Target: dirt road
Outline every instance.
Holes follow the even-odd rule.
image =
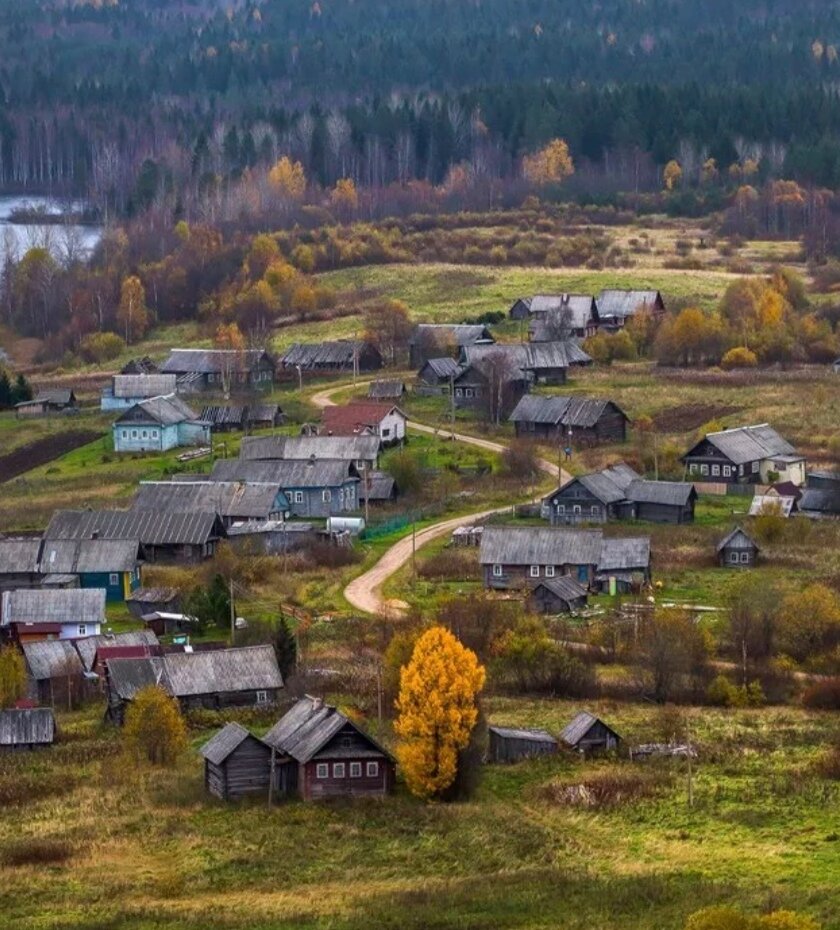
[[[451,518],[422,529],[413,536],[407,536],[393,545],[372,568],[351,582],[344,590],[345,598],[357,609],[365,613],[387,615],[401,612],[401,606],[388,603],[381,594],[382,587],[389,578],[410,561],[413,552],[430,542],[462,526],[469,525],[489,516],[510,509],[506,507]],[[505,452],[505,444],[455,432],[454,439],[496,453]],[[350,386],[345,383],[322,390],[311,397],[312,402],[320,408],[334,405],[332,396]],[[449,429],[437,428],[409,420],[408,427],[413,430],[447,438],[454,436]],[[555,463],[540,458],[539,465],[542,470],[563,482],[571,477]],[[368,382],[360,382],[357,386],[361,387]]]

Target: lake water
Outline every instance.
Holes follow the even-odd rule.
[[[56,200],[40,196],[0,196],[0,264],[8,254],[19,258],[31,247],[47,247],[59,262],[78,257],[87,257],[98,242],[102,233],[102,227],[55,223],[11,223],[10,218],[15,211],[26,209],[42,210],[51,215],[60,215],[69,208],[80,212],[85,206],[79,201]]]

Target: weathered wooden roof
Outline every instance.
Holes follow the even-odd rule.
[[[139,359],[131,359],[121,370],[121,374],[147,374],[159,372],[159,367],[149,356],[145,356]]]
[[[133,591],[126,599],[127,602],[146,603],[157,603],[173,601],[179,597],[179,590],[174,587],[146,587],[144,586]]]
[[[405,385],[403,381],[396,379],[388,380],[375,380],[370,383],[368,389],[368,397],[371,399],[397,399],[401,398],[405,391]]]
[[[650,567],[650,537],[610,537],[603,539],[597,567],[598,573],[641,571]]]
[[[229,367],[238,372],[248,372],[265,361],[273,366],[271,358],[264,349],[232,350],[208,349],[179,349],[171,350],[170,355],[160,368],[163,373],[197,373],[202,374],[221,373]]]
[[[771,427],[766,423],[753,426],[740,427],[707,434],[705,440],[709,442],[728,459],[735,464],[744,464],[769,458],[784,458],[790,456],[796,459],[801,458],[793,446],[784,439]],[[689,458],[704,440],[700,440],[683,458]]]
[[[119,416],[115,423],[129,422],[135,424],[146,422],[154,425],[167,426],[198,420],[197,414],[179,397],[174,394],[164,396],[153,397],[135,404]]]
[[[164,512],[135,510],[126,511],[107,510],[99,511],[78,511],[60,510],[55,512],[44,534],[45,539],[138,539],[143,545],[202,545],[210,540],[224,535],[224,530],[215,513],[194,512]]]
[[[108,646],[128,647],[139,646],[154,647],[160,645],[155,633],[150,630],[136,630],[117,633],[110,633],[78,639],[73,642],[87,672],[92,670],[97,652],[103,647]]]
[[[481,539],[479,560],[481,564],[522,565],[592,565],[599,571],[645,569],[650,564],[650,539],[646,537],[620,537],[604,538],[601,530],[589,530],[537,527],[486,526]]]
[[[242,427],[245,423],[247,419],[248,408],[246,406],[216,405],[209,405],[202,408],[199,418],[201,421],[209,423],[214,426],[237,426]]]
[[[490,725],[487,730],[504,739],[522,740],[536,742],[543,742],[557,745],[557,739],[544,729],[534,728],[519,728]]]
[[[831,516],[840,515],[840,490],[829,488],[805,488],[798,505],[801,512]]]
[[[462,365],[454,359],[449,357],[428,359],[421,368],[419,373],[422,373],[424,369],[428,368],[435,377],[441,380],[446,380],[458,376],[463,370]]]
[[[641,309],[653,309],[660,295],[658,290],[635,290],[603,289],[597,299],[598,310],[600,318],[625,319],[633,315]]]
[[[38,569],[41,544],[41,540],[37,538],[9,538],[0,540],[0,574],[38,573]]]
[[[539,584],[535,586],[535,590],[540,588],[544,588],[553,595],[562,600],[567,602],[571,602],[588,596],[588,592],[587,588],[572,577],[567,575],[542,580]]]
[[[721,540],[717,547],[717,552],[721,551],[725,548],[739,550],[749,550],[760,551],[760,547],[755,542],[741,527],[736,527]]]
[[[249,738],[262,742],[237,722],[229,722],[199,749],[200,754],[208,761],[216,765],[222,764],[230,755],[236,749]]]
[[[366,348],[372,348],[369,344],[361,340],[338,340],[316,343],[294,343],[281,358],[282,364],[287,367],[311,368],[325,366],[342,366],[350,368],[354,363],[354,358],[359,356]]]
[[[572,339],[534,343],[524,346],[527,352],[526,361],[523,367],[529,370],[535,370],[551,368],[567,368],[574,365],[587,365],[592,363],[592,358],[584,351],[576,340]]]
[[[52,708],[32,708],[30,709],[12,709],[0,710],[0,746],[12,747],[26,745],[49,745],[53,743],[55,736],[55,722]]]
[[[45,574],[64,574],[130,572],[135,569],[139,560],[139,543],[138,539],[98,539],[44,539],[39,571]]]
[[[60,406],[67,406],[75,402],[75,395],[72,389],[57,388],[59,389],[49,389],[39,390],[37,394],[32,400],[22,401],[14,406],[21,407],[30,405],[49,404]]]
[[[581,711],[570,722],[560,734],[560,739],[571,747],[575,747],[586,735],[596,723],[600,723],[607,729],[618,739],[620,738],[616,732],[601,720],[592,714],[586,711]]]
[[[104,622],[106,591],[98,588],[82,589],[72,589],[32,590],[24,589],[2,592],[2,626],[16,623],[95,624]]]
[[[121,374],[113,376],[112,387],[114,398],[148,398],[175,393],[177,377],[175,374],[150,373],[146,374]]]
[[[275,421],[282,413],[279,405],[275,403],[259,403],[249,405],[248,409],[249,419],[253,422]]]
[[[687,506],[692,497],[697,497],[693,484],[688,482],[652,481],[643,479],[631,468],[622,462],[602,471],[574,477],[557,491],[549,495],[545,499],[550,499],[573,484],[578,483],[587,489],[597,500],[607,505],[623,502],[660,504],[671,506]]]
[[[627,420],[626,414],[613,402],[604,399],[573,396],[527,394],[520,399],[509,418],[511,422],[531,422],[571,428],[591,428],[596,424],[611,403]]]
[[[386,501],[391,499],[395,492],[395,480],[389,473],[378,471],[371,471],[359,482],[359,500],[380,501]]]
[[[213,481],[230,481],[264,483],[274,484],[285,490],[291,489],[339,487],[348,483],[357,482],[359,478],[349,475],[348,461],[336,460],[305,461],[297,460],[281,460],[251,461],[240,459],[217,460],[209,477]]]
[[[44,640],[45,641],[22,642],[21,647],[30,677],[37,681],[57,677],[82,675],[84,668],[79,654],[71,641],[67,640]]]
[[[216,513],[226,517],[248,517],[256,519],[268,518],[277,509],[278,495],[280,496],[280,509],[287,509],[288,503],[278,483],[199,480],[179,481],[144,481],[140,483],[132,507],[137,510],[165,512],[169,511],[184,512],[198,511]]]
[[[652,481],[639,478],[630,483],[625,490],[626,498],[635,503],[644,503],[659,504],[671,506],[687,506],[692,497],[696,497],[696,492],[692,483],[688,482],[664,481]]]
[[[350,462],[361,460],[376,460],[379,450],[379,440],[377,436],[358,435],[354,436],[282,436],[248,437],[242,440],[240,451],[240,458],[248,460],[266,460],[307,461],[314,457],[317,460],[330,460]]]

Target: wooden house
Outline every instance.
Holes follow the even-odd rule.
[[[663,316],[665,312],[665,305],[661,293],[657,290],[635,290],[603,289],[597,299],[599,318],[599,328],[608,332],[614,332],[624,327],[629,319],[639,312],[648,312],[657,317]]]
[[[360,479],[347,461],[335,460],[322,461],[311,459],[306,461],[225,459],[216,461],[210,476],[211,481],[272,484],[280,488],[286,497],[290,514],[296,518],[323,518],[351,513],[358,509],[358,488]]]
[[[397,379],[392,379],[386,380],[374,380],[369,384],[367,393],[368,399],[381,402],[384,401],[398,401],[403,397],[406,392],[406,387],[404,381]]]
[[[642,583],[650,580],[650,539],[646,537],[605,538],[600,530],[563,529],[535,527],[488,526],[482,534],[479,556],[485,587],[499,589],[531,589],[544,580],[570,575],[585,587],[595,588],[614,579],[629,586],[635,575]]]
[[[399,492],[394,478],[390,474],[380,471],[370,471],[363,474],[359,486],[359,495],[361,503],[365,501],[371,504],[375,503],[379,504],[390,503],[396,500]]]
[[[71,539],[65,540],[47,539],[43,541],[40,566],[42,576],[46,578],[52,575],[73,575],[78,577],[81,589],[104,589],[108,602],[122,602],[141,584],[141,567],[140,542],[136,538],[126,539]]]
[[[342,405],[327,406],[323,409],[320,433],[330,436],[351,436],[367,434],[377,436],[382,447],[386,447],[401,444],[405,439],[408,419],[405,413],[397,406],[391,403],[365,400],[367,401],[355,401]]]
[[[331,436],[316,435],[302,436],[281,436],[247,437],[241,442],[240,459],[251,461],[341,461],[353,466],[358,471],[377,467],[380,449],[379,438],[373,435]]]
[[[553,578],[545,578],[536,585],[530,594],[529,605],[536,613],[548,614],[569,613],[584,609],[587,605],[588,589],[582,584],[570,576],[558,576]]]
[[[176,374],[179,387],[182,391],[224,390],[226,386],[233,390],[242,389],[270,389],[274,381],[276,367],[273,358],[263,349],[228,350],[216,349],[173,349],[160,369],[163,374]]]
[[[417,375],[418,380],[425,388],[427,393],[432,393],[428,388],[435,388],[442,393],[447,393],[451,390],[453,381],[463,372],[463,367],[456,359],[449,357],[427,359],[418,370]]]
[[[105,607],[106,593],[104,589],[33,590],[20,589],[3,592],[0,626],[5,637],[20,643],[42,640],[67,640],[99,634],[101,626],[105,619]]]
[[[27,674],[27,696],[41,705],[66,707],[71,706],[85,691],[85,669],[79,654],[71,640],[55,640],[23,641],[20,646],[23,655]]]
[[[131,658],[115,658],[105,663],[108,700],[108,714],[110,719],[121,724],[127,707],[141,689],[150,686],[158,686],[178,700],[182,710],[269,706],[277,702],[283,683],[273,648],[270,644],[246,647],[194,652],[168,653],[159,657]]]
[[[41,539],[28,538],[8,538],[0,539],[0,592],[17,588],[38,587],[40,582],[40,569]]]
[[[239,724],[234,722],[229,722],[198,750],[205,760],[205,789],[211,794],[223,800],[235,801],[254,794],[267,795],[271,774],[271,747]]]
[[[278,795],[297,794],[306,801],[336,797],[383,796],[393,790],[395,778],[395,761],[391,755],[352,721],[333,707],[316,698],[306,696],[298,701],[263,738],[275,751],[276,788]]]
[[[558,749],[558,740],[544,729],[515,728],[490,725],[488,729],[488,761],[494,763],[513,763],[540,756],[555,754]]]
[[[205,446],[210,444],[211,432],[210,424],[200,419],[196,413],[175,394],[162,397],[156,397],[137,403],[119,416],[112,426],[114,452],[120,453],[136,452],[163,452],[176,447],[189,446]]]
[[[173,374],[147,373],[119,374],[113,376],[109,385],[104,388],[101,395],[100,406],[103,411],[118,410],[125,410],[154,397],[173,395],[177,392],[177,376]]]
[[[202,408],[198,418],[201,422],[208,423],[213,432],[245,431],[249,425],[249,407],[240,405],[209,405]]]
[[[760,550],[753,539],[740,527],[736,527],[717,545],[717,555],[720,566],[734,568],[752,568],[756,563]]]
[[[447,357],[457,358],[464,348],[481,345],[486,346],[491,345],[496,341],[489,330],[484,324],[418,324],[415,329],[409,343],[410,367],[419,369],[428,359]]]
[[[170,512],[201,512],[218,514],[225,528],[236,522],[252,520],[281,520],[290,514],[291,506],[288,498],[278,482],[254,482],[199,480],[171,481],[141,481],[132,505],[133,510],[163,513]]]
[[[585,338],[596,334],[599,322],[599,312],[597,302],[591,295],[573,294],[562,294],[558,295],[541,295],[529,299],[529,340],[533,342],[548,342],[565,339],[570,337]],[[517,306],[518,302],[511,309],[511,316]]]
[[[280,363],[284,369],[328,374],[336,373],[370,372],[383,368],[383,359],[377,347],[370,342],[359,340],[338,340],[310,344],[294,343],[281,358]]]
[[[536,439],[546,439],[578,446],[592,446],[605,443],[617,443],[626,441],[629,418],[613,401],[575,396],[549,396],[530,394],[521,398],[509,419],[514,425],[516,435]]]
[[[74,413],[78,411],[78,403],[73,389],[53,389],[40,391],[33,399],[19,402],[15,406],[16,417],[20,418],[48,416],[52,414],[59,414]]]
[[[71,539],[139,540],[143,559],[147,562],[196,562],[212,557],[220,540],[226,535],[223,524],[217,513],[131,510],[76,511],[60,510],[54,513],[43,536],[48,541]]]
[[[560,736],[561,742],[567,747],[583,754],[592,754],[600,752],[618,750],[622,739],[614,730],[601,720],[587,711],[582,711],[565,727]]]
[[[48,707],[0,710],[0,751],[17,750],[31,750],[52,746],[56,735],[56,726],[52,709]]]
[[[73,644],[81,660],[85,672],[93,673],[101,677],[104,673],[103,663],[106,658],[133,657],[162,654],[162,650],[156,634],[149,630],[133,630],[117,633],[107,633],[75,640]]]
[[[132,617],[139,619],[145,614],[160,610],[165,611],[178,611],[180,607],[180,591],[174,587],[159,587],[141,587],[134,590],[126,599],[126,604]]]
[[[772,484],[782,481],[801,486],[806,482],[806,458],[800,454],[767,423],[753,426],[734,428],[708,434],[691,448],[682,458],[692,479],[704,482],[731,484]]]

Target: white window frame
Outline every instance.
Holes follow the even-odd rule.
[[[349,770],[350,778],[362,778],[362,762],[351,762],[349,765]]]
[[[322,501],[329,504],[332,500],[332,494],[330,489],[324,489],[322,492]]]
[[[531,565],[529,570],[529,574],[531,578],[540,578],[540,565]]]
[[[581,505],[573,505],[573,514],[580,514],[582,513],[582,509]]]
[[[121,438],[125,440],[125,439],[129,439],[128,438],[129,431],[126,429],[122,429],[121,432]]]
[[[333,778],[342,778],[342,779],[346,777],[346,766],[344,762],[333,763],[333,772],[332,774]]]
[[[329,778],[329,764],[325,763],[316,763],[316,779],[323,780]]]
[[[268,694],[266,690],[256,690],[256,705],[268,704]]]
[[[119,573],[109,573],[109,586],[115,586],[119,584]]]
[[[500,564],[493,564],[493,577],[503,577],[503,566]]]
[[[739,555],[737,551],[730,551],[729,555],[729,559],[730,563],[737,564],[739,563]]]
[[[368,761],[366,764],[366,777],[379,777],[379,761]]]
[[[78,636],[87,636],[87,625],[83,623],[78,625]]]
[[[740,553],[740,564],[749,564],[749,554],[746,550]]]
[[[132,430],[131,433],[131,438],[133,439],[137,439],[138,437],[138,430]]]
[[[708,464],[702,463],[700,465],[700,474],[704,476],[708,476],[709,472],[709,468]]]
[[[689,473],[692,474],[696,474],[697,472],[697,463],[690,463],[689,466]]]
[[[302,491],[294,491],[294,503],[303,503],[304,498]]]
[[[565,505],[561,503],[557,507],[557,512],[560,514],[565,514]]]
[[[724,465],[722,468],[723,477],[731,477],[732,471],[731,466]]]
[[[754,474],[759,472],[759,462],[755,461],[751,463],[751,472]]]
[[[555,565],[546,565],[545,568],[545,578],[551,578],[555,577]]]
[[[719,465],[713,464],[711,467],[711,472],[712,476],[720,476],[721,471]]]

